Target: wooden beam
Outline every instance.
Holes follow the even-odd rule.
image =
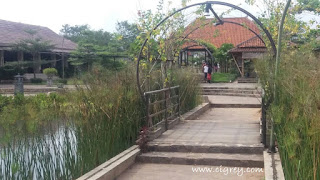
[[[56,67],[56,54],[55,53],[51,53],[51,60],[54,60],[51,64],[52,67]]]
[[[4,66],[4,50],[0,50],[0,67]]]
[[[185,64],[187,67],[188,63],[188,57],[189,59],[188,51],[186,51],[186,60]]]
[[[62,62],[62,79],[65,79],[65,57],[64,53],[61,54]]]
[[[20,52],[17,52],[18,62],[20,62],[24,61],[24,53],[22,51],[18,51]]]
[[[232,55],[233,59],[235,63],[240,74],[242,74],[242,73],[236,59],[235,58],[233,54]]]
[[[244,77],[244,60],[245,59],[241,58],[242,62],[242,72],[241,77]]]

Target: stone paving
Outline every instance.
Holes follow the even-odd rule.
[[[260,97],[246,97],[228,96],[222,96],[208,95],[209,102],[212,104],[257,104],[261,105],[261,101],[262,101]]]
[[[173,129],[167,131],[163,134],[157,139],[155,139],[152,143],[191,144],[217,144],[221,143],[230,145],[235,144],[244,144],[251,145],[260,144],[259,137],[259,127],[260,109],[256,108],[215,108],[209,110],[195,120],[184,121],[177,126]]]
[[[118,176],[117,180],[224,180],[228,179],[243,180],[264,180],[264,172],[244,173],[233,173],[229,173],[222,168],[224,172],[220,172],[220,166],[211,166],[208,168],[212,168],[212,172],[193,172],[192,168],[204,168],[209,166],[201,166],[183,165],[163,164],[141,163],[136,163],[136,164],[119,177]],[[247,168],[243,168],[244,172]],[[214,171],[218,170],[218,172]]]
[[[260,88],[260,86],[256,83],[201,83],[200,86],[203,87],[220,87],[237,88]]]
[[[243,162],[256,161],[260,164],[264,162],[262,153],[255,153],[245,152],[237,155],[237,150],[233,153],[233,148],[245,147],[247,148],[256,147],[263,149],[260,141],[259,128],[260,108],[212,108],[193,120],[184,120],[172,129],[165,132],[158,138],[148,144],[158,147],[168,146],[173,147],[186,148],[182,151],[178,149],[174,152],[168,152],[168,150],[149,152],[140,156],[141,160],[133,165],[117,178],[119,180],[135,180],[142,179],[151,180],[170,179],[174,180],[179,179],[189,179],[193,180],[204,179],[215,179],[219,180],[232,179],[239,179],[260,180],[264,179],[264,169],[259,169],[263,172],[244,173],[240,176],[235,173],[230,173],[226,174],[219,172],[193,172],[192,168],[202,167],[206,167],[215,169],[220,167],[225,168],[243,167],[244,171],[248,166],[244,166]],[[209,100],[219,102],[247,103],[246,98],[230,97],[225,97],[218,100],[216,97],[209,97]],[[199,150],[194,150],[197,152],[189,152],[191,146],[191,149],[215,148],[224,147],[221,149],[229,152],[215,152],[207,153],[208,149],[203,152],[199,153]],[[208,165],[193,165],[204,163],[208,163]],[[235,161],[224,162],[227,160],[232,160],[237,159]],[[259,102],[252,100],[251,104]],[[264,167],[259,165],[255,166],[250,167]],[[218,165],[221,161],[223,166]],[[218,161],[218,163],[211,162]]]

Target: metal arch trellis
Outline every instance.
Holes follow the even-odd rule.
[[[269,32],[259,20],[253,15],[244,9],[229,3],[217,1],[208,1],[206,2],[193,4],[179,9],[169,15],[156,25],[149,34],[149,38],[152,35],[153,31],[154,31],[163,23],[171,17],[177,13],[183,10],[196,6],[206,5],[206,11],[210,10],[218,20],[220,22],[215,25],[218,25],[223,24],[223,20],[220,19],[215,12],[211,6],[215,4],[230,7],[240,11],[244,13],[254,20],[257,23],[267,36],[268,40],[269,40],[274,54],[276,54],[276,48],[274,40],[273,40],[271,35]],[[141,47],[140,50],[137,60],[137,73],[136,71],[137,83],[139,92],[142,98],[144,97],[144,93],[142,91],[140,81],[139,73],[140,61],[142,57],[142,53],[145,46],[149,39],[147,37]]]
[[[211,52],[208,48],[208,47],[200,43],[199,41],[185,37],[183,37],[183,40],[187,39],[187,40],[192,42],[196,44],[197,46],[201,46],[205,48],[205,49],[213,59],[213,56]],[[186,49],[185,47],[184,49]]]

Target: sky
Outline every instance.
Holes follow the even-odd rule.
[[[87,24],[92,28],[96,30],[102,29],[111,32],[115,32],[115,26],[117,22],[127,20],[134,23],[138,16],[137,15],[138,10],[156,10],[158,0],[82,0],[4,0],[1,4],[0,19],[5,20],[48,27],[58,33],[64,24],[77,25],[82,25]],[[259,9],[254,8],[244,5],[244,0],[220,0],[222,1],[237,5],[242,4],[241,7],[256,15],[258,14]],[[181,0],[171,0],[172,3],[171,7],[181,7]],[[203,2],[206,0],[191,0],[188,5],[195,3]],[[214,8],[217,12],[222,11],[227,9],[220,7]],[[245,16],[243,13],[234,13],[230,16]],[[169,0],[165,0],[166,5]]]
[[[110,32],[115,32],[115,25],[117,21],[130,20],[128,21],[133,22],[138,18],[137,14],[138,10],[146,10],[150,9],[155,10],[159,1],[157,0],[82,0],[10,0],[5,0],[1,2],[0,19],[5,20],[48,27],[58,33],[64,24],[79,25],[88,24],[92,29],[103,29]],[[181,7],[181,0],[172,0],[172,7]],[[187,4],[191,4],[199,2],[204,2],[204,0],[193,0]],[[232,0],[225,0],[225,2],[232,2]],[[167,4],[168,0],[164,2]]]

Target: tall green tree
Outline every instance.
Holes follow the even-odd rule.
[[[54,48],[54,44],[53,46],[50,41],[43,41],[40,37],[36,37],[36,32],[34,31],[25,31],[31,35],[31,38],[22,40],[14,45],[14,50],[29,53],[32,55],[33,59],[33,68],[34,78],[36,78],[36,73],[39,73],[40,71],[42,62],[41,61],[41,57],[40,53],[43,52],[48,51]]]

